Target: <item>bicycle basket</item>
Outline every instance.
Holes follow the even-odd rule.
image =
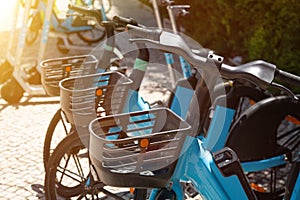
[[[98,118],[93,120],[89,125],[90,139],[90,157],[96,171],[101,181],[108,185],[119,187],[164,187],[172,175],[178,158],[179,158],[182,146],[186,136],[190,130],[190,125],[179,117],[174,112],[167,108],[158,108],[147,111],[142,111],[120,114]]]
[[[81,55],[77,56],[59,58],[44,60],[40,64],[42,70],[41,77],[42,84],[47,94],[53,96],[59,96],[60,89],[59,88],[59,81],[63,80],[64,78],[73,77],[90,74],[95,73],[97,68],[98,60],[94,56],[90,55]]]
[[[105,116],[109,114],[114,114],[119,113],[122,111],[124,103],[125,103],[129,88],[133,81],[119,72],[113,71],[109,72],[87,75],[79,77],[69,78],[64,79],[59,83],[60,89],[60,100],[61,108],[64,112],[69,122],[77,126],[83,126],[87,127],[90,122],[94,119],[101,116]]]

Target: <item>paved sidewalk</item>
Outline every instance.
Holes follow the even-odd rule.
[[[30,98],[24,97],[17,106],[7,105],[5,101],[0,100],[0,139],[1,143],[0,150],[0,199],[43,199],[43,191],[44,171],[42,158],[43,144],[45,134],[49,123],[56,110],[59,109],[58,98]]]

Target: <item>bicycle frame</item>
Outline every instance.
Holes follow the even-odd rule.
[[[240,183],[238,178],[236,176],[224,177],[215,163],[212,155],[209,151],[204,148],[202,143],[201,138],[196,138],[187,136],[182,152],[181,156],[178,161],[174,172],[170,182],[170,186],[176,194],[176,198],[179,200],[184,200],[184,191],[180,181],[190,181],[202,197],[203,196],[208,199],[248,199],[248,198]],[[155,200],[158,190],[154,189],[151,193],[149,200]],[[235,191],[233,192],[227,192],[229,191]]]
[[[58,32],[65,33],[70,33],[84,31],[93,29],[91,28],[93,27],[88,25],[84,26],[72,26],[73,18],[73,16],[69,16],[64,20],[61,23],[55,13],[56,8],[55,7],[55,3],[54,1],[53,11],[51,15],[51,24],[53,29]],[[43,0],[40,0],[38,5],[37,12],[45,12],[47,5]],[[73,12],[74,11],[68,10],[67,14],[72,14]],[[42,14],[42,18],[44,18],[44,14]]]
[[[180,183],[182,181],[191,181],[200,194],[210,199],[246,199],[250,198],[255,199],[256,197],[248,191],[253,191],[241,181],[241,177],[244,176],[242,168],[240,170],[240,175],[226,177],[223,172],[221,174],[219,168],[213,159],[216,155],[214,157],[210,154],[210,150],[224,147],[226,135],[228,132],[230,123],[234,116],[235,111],[222,107],[216,107],[217,114],[211,124],[219,123],[219,126],[213,126],[209,133],[214,134],[214,131],[219,132],[219,137],[214,136],[203,141],[203,137],[199,137],[199,124],[201,124],[201,118],[199,123],[194,109],[198,106],[204,108],[208,105],[206,101],[201,102],[201,97],[199,102],[192,100],[190,110],[191,115],[187,117],[186,121],[194,127],[193,133],[197,137],[188,136],[174,172],[170,182],[165,188],[174,190],[178,199],[183,199],[183,189]],[[276,72],[280,73],[275,66],[262,61],[258,61],[246,64],[237,70],[226,65],[222,64],[222,59],[214,55],[209,55],[206,60],[204,58],[193,55],[184,43],[181,45],[182,40],[176,39],[174,33],[171,37],[166,37],[169,33],[157,30],[152,32],[148,30],[147,31],[129,26],[133,31],[132,35],[147,38],[145,39],[132,39],[132,41],[141,42],[149,42],[158,45],[160,49],[170,52],[175,52],[181,55],[185,55],[189,62],[199,67],[198,63],[214,63],[218,68],[224,77],[229,77],[232,72],[232,78],[244,75],[248,77],[248,81],[254,81],[259,86],[264,89],[271,84],[274,78],[281,78],[279,75],[267,77],[266,74],[257,74],[254,71],[252,75],[247,75],[247,67],[259,67],[261,71],[269,71],[271,74]],[[284,160],[280,156],[275,158],[263,160],[260,166],[258,166],[259,170],[272,166],[277,166],[282,164]],[[207,81],[207,88],[211,92],[216,81],[216,73],[204,70],[203,74]],[[205,91],[199,92],[202,85],[196,84],[195,94],[199,100],[198,94],[206,95]],[[253,167],[255,162],[244,163],[244,167],[248,167],[249,171],[258,169]],[[290,82],[299,81],[299,77],[288,75]],[[159,191],[155,189],[149,198],[154,200]],[[167,38],[175,41],[168,41],[163,39]],[[222,130],[225,123],[224,133]],[[198,110],[205,111],[205,109],[200,109]],[[235,162],[240,163],[237,159]],[[206,98],[202,96],[202,100]],[[299,184],[297,179],[296,184]]]

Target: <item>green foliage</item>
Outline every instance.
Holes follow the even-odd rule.
[[[191,4],[190,16],[183,22],[186,29],[186,33],[199,42],[203,46],[214,50],[226,56],[241,55],[247,61],[261,59],[275,64],[280,68],[300,75],[300,17],[299,13],[300,7],[300,1],[296,0],[188,0],[177,0],[176,4]]]

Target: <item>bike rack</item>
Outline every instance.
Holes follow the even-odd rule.
[[[26,78],[23,70],[25,66],[26,67],[36,66],[37,71],[41,74],[41,68],[39,65],[40,62],[45,59],[46,46],[48,41],[49,36],[52,37],[61,38],[64,42],[65,46],[69,49],[84,50],[91,50],[95,47],[87,47],[76,45],[72,45],[68,40],[66,35],[61,33],[50,32],[52,9],[53,11],[54,1],[56,0],[48,0],[47,3],[41,36],[39,48],[37,49],[38,55],[35,57],[30,57],[24,58],[23,54],[26,47],[25,40],[28,27],[27,26],[27,21],[29,17],[31,5],[35,0],[25,0],[24,12],[23,16],[20,16],[21,2],[18,0],[15,5],[13,18],[13,22],[8,43],[8,49],[6,59],[13,69],[13,75],[12,75],[24,91],[19,92],[26,92],[30,96],[39,96],[46,95],[42,84],[30,84]],[[17,37],[17,41],[15,41],[15,35],[17,30],[17,26],[18,20],[22,20],[22,25]],[[13,51],[13,46],[15,42],[17,42],[17,49]],[[10,87],[14,87],[12,84]]]
[[[15,35],[17,28],[17,24],[19,16],[20,6],[20,1],[16,1],[16,4],[14,9],[13,22],[9,39],[8,45],[8,49],[6,59],[13,68],[13,76],[25,92],[31,95],[44,95],[46,94],[42,86],[43,85],[33,85],[28,83],[22,76],[22,68],[28,66],[32,66],[36,64],[36,59],[28,57],[27,59],[23,58],[23,55],[25,47],[25,40],[27,29],[27,20],[29,15],[31,4],[34,0],[25,0],[24,13],[22,17],[22,25],[20,31],[18,35],[17,47],[15,52],[12,52],[14,41],[15,43]],[[54,0],[48,0],[48,4],[53,4]],[[43,56],[44,52],[45,51],[41,51],[39,57]]]
[[[70,40],[69,40],[67,35],[65,33],[55,32],[49,32],[49,30],[46,30],[45,34],[48,34],[51,37],[59,38],[62,40],[64,45],[66,49],[71,50],[78,50],[87,51],[91,51],[96,47],[94,46],[88,46],[77,44],[71,44]],[[51,23],[51,17],[52,12],[53,8],[53,4],[51,5],[50,6],[48,1],[47,7],[47,11],[50,12],[51,12],[50,17],[50,18],[44,18],[46,19],[44,20],[49,19],[49,23]],[[105,12],[100,12],[102,13],[102,17],[104,20],[108,20],[107,19]],[[104,9],[103,5],[102,0],[98,2],[101,4],[99,5],[101,9]],[[42,43],[40,49],[45,49],[44,44],[42,46]],[[40,55],[41,59],[43,56],[43,52],[41,56]],[[44,37],[46,37],[48,36],[44,35]],[[44,30],[44,28],[42,29]],[[44,31],[42,32],[44,33]],[[115,54],[117,54],[118,52]]]

